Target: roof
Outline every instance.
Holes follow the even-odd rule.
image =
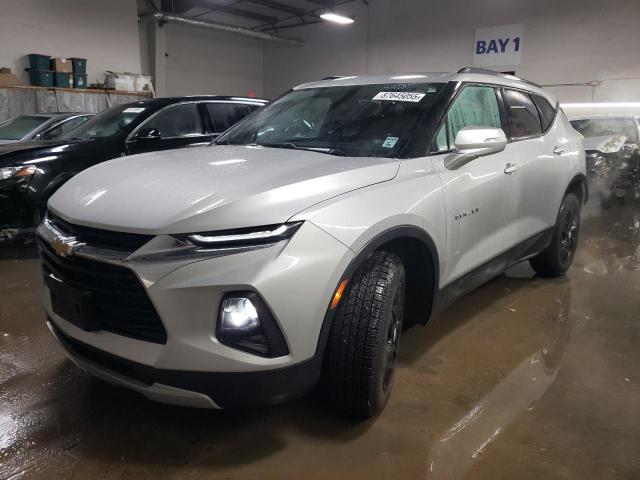
[[[155,106],[161,106],[188,101],[204,101],[211,100],[258,104],[265,104],[269,102],[268,100],[260,98],[236,96],[204,95],[197,96],[167,97],[163,97],[140,100],[128,103],[126,105]]]
[[[76,116],[91,115],[95,115],[87,112],[39,112],[31,114],[25,114],[21,116],[38,116],[52,118],[65,117]]]
[[[515,76],[485,70],[463,69],[456,73],[450,72],[415,72],[378,75],[332,77],[322,80],[299,85],[294,89],[322,88],[340,86],[346,86],[401,83],[413,84],[422,83],[446,83],[451,81],[460,82],[471,82],[484,83],[512,87],[526,90],[540,95],[546,98],[552,105],[556,105],[557,99],[539,86]]]

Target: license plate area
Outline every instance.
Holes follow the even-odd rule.
[[[100,328],[92,301],[92,296],[91,292],[78,289],[64,283],[52,275],[45,275],[45,280],[49,288],[51,300],[51,304],[53,312],[85,331],[96,331]]]

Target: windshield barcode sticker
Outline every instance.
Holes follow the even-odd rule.
[[[424,98],[426,94],[409,92],[379,92],[372,100],[395,101],[412,102],[416,103],[421,101]]]
[[[123,113],[139,113],[145,110],[145,108],[139,107],[137,108],[131,107],[124,110],[123,109]]]

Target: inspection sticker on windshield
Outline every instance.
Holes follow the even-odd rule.
[[[394,137],[390,136],[386,138],[386,139],[382,145],[383,148],[392,148],[395,146],[399,139],[399,137]]]
[[[145,108],[143,107],[139,107],[133,108],[135,107],[129,107],[131,108],[126,108],[124,111],[123,109],[123,113],[139,113],[145,110]]]
[[[415,103],[419,102],[424,98],[426,94],[421,93],[407,92],[380,92],[372,99],[375,100],[394,101],[413,102]]]

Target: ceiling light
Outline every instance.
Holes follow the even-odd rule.
[[[327,21],[328,21],[340,24],[349,24],[354,23],[354,19],[341,15],[333,13],[325,13],[320,15],[321,18]]]

